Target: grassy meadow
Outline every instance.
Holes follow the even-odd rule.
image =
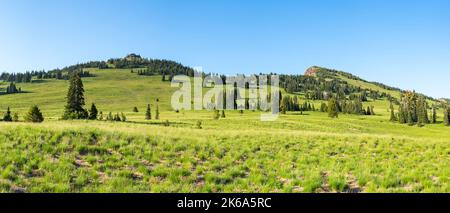
[[[128,122],[90,121],[63,121],[59,119],[63,112],[68,82],[63,80],[44,80],[34,83],[17,84],[25,93],[0,96],[0,112],[10,106],[13,112],[18,112],[21,120],[31,105],[37,104],[41,109],[46,120],[38,124],[20,122],[8,123],[0,121],[0,192],[450,192],[450,128],[439,124],[431,124],[423,127],[403,125],[389,122],[389,103],[384,100],[364,102],[365,107],[375,105],[376,116],[361,116],[340,114],[338,119],[332,119],[322,112],[287,113],[274,122],[260,122],[261,112],[246,111],[242,114],[236,111],[226,111],[226,118],[214,119],[211,111],[186,111],[174,112],[170,107],[170,98],[175,88],[171,88],[169,82],[161,82],[161,76],[140,76],[127,70],[109,70],[90,70],[96,77],[83,78],[87,108],[94,101],[102,114],[121,112],[126,114]],[[157,97],[161,113],[160,120],[145,120],[145,106],[151,102],[153,116]],[[314,107],[319,108],[321,101],[316,101]],[[138,107],[139,112],[131,112],[134,106]],[[201,120],[201,128],[196,124]],[[7,87],[5,82],[0,87]]]

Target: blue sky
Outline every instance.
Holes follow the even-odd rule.
[[[177,1],[95,0],[0,0],[0,71],[18,72],[34,69],[49,69],[91,60],[101,60],[113,57],[122,57],[129,53],[138,53],[145,57],[171,59],[190,66],[202,66],[205,71],[229,74],[271,72],[295,74],[302,74],[307,67],[317,65],[347,71],[369,80],[377,81],[406,89],[413,89],[437,97],[450,97],[450,5],[450,1],[425,0],[421,1],[407,0],[336,0],[320,1],[316,0],[294,1],[181,0]]]

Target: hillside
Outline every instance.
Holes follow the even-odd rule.
[[[339,114],[337,119],[328,118],[327,113],[318,111],[293,112],[289,111],[274,122],[261,122],[259,111],[225,111],[226,118],[213,119],[213,113],[207,110],[174,112],[170,106],[170,98],[175,89],[158,74],[142,75],[138,73],[142,68],[85,68],[92,76],[83,78],[87,108],[94,101],[101,112],[126,113],[127,122],[85,120],[65,121],[59,120],[63,112],[68,84],[68,80],[52,78],[33,79],[32,83],[16,83],[26,92],[0,95],[0,108],[2,112],[9,106],[13,112],[18,112],[21,122],[0,122],[0,165],[0,192],[446,192],[450,191],[450,169],[447,165],[450,160],[450,133],[449,128],[442,125],[442,111],[439,111],[438,123],[422,127],[405,125],[389,121],[389,102],[386,97],[370,98],[362,103],[363,107],[374,106],[376,115]],[[327,79],[343,85],[348,84],[349,92],[354,86],[392,94],[395,98],[399,91],[341,73],[327,72],[305,78],[311,82],[320,82],[309,79],[325,75]],[[23,116],[31,105],[40,106],[46,120],[39,124],[23,122]],[[283,95],[298,95],[301,102],[307,101],[318,107],[325,100],[306,100],[303,92],[287,93],[283,90]],[[153,120],[145,120],[145,107],[150,103],[152,107]],[[153,119],[157,103],[161,112],[160,120]],[[136,106],[140,112],[131,111]],[[0,87],[4,88],[7,84],[2,82]]]

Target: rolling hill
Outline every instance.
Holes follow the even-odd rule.
[[[377,114],[373,116],[342,114],[336,119],[329,118],[326,113],[317,111],[295,112],[280,115],[279,119],[273,122],[261,122],[259,111],[225,111],[226,118],[213,119],[213,113],[209,110],[176,112],[170,108],[170,98],[174,90],[168,81],[161,81],[162,77],[157,71],[151,75],[139,75],[140,64],[119,65],[129,67],[115,68],[108,62],[108,67],[96,68],[82,67],[94,76],[83,78],[87,106],[94,102],[103,114],[122,112],[127,115],[127,122],[96,121],[84,120],[64,121],[59,119],[63,113],[68,84],[68,80],[51,78],[35,80],[30,83],[16,83],[25,93],[0,95],[0,109],[11,107],[12,112],[18,112],[20,121],[31,105],[39,105],[46,120],[39,124],[20,122],[0,122],[0,192],[446,192],[450,191],[450,153],[450,129],[442,125],[442,116],[438,116],[439,123],[421,127],[404,125],[389,121],[389,101],[385,98],[363,102],[364,107],[373,105]],[[353,86],[383,92],[395,97],[400,97],[400,90],[360,79],[347,73],[319,68],[325,77],[339,80]],[[157,103],[161,112],[159,120],[145,120],[145,107],[151,103],[153,114]],[[323,100],[308,100],[319,107]],[[301,102],[306,101],[303,93],[298,93]],[[128,56],[127,61],[140,60]],[[2,82],[0,87],[4,89],[8,83]],[[140,112],[132,112],[135,105]],[[317,75],[309,71],[308,75]]]

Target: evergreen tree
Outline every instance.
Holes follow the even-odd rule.
[[[437,121],[437,117],[436,108],[433,104],[432,108],[431,117],[431,121],[434,125]]]
[[[214,109],[213,112],[213,119],[218,120],[220,117],[219,110]]]
[[[3,121],[7,122],[11,122],[12,120],[11,112],[10,110],[10,106],[9,108],[8,106],[7,111],[4,116],[3,119]]]
[[[337,118],[338,116],[338,109],[337,102],[335,98],[330,98],[328,102],[328,116],[332,118]]]
[[[390,121],[393,122],[397,121],[397,117],[395,116],[394,107],[391,101],[390,106]]]
[[[124,113],[122,111],[121,116],[121,121],[125,122],[127,119]]]
[[[370,111],[371,115],[375,115],[374,108],[374,107],[372,104],[370,107]]]
[[[119,113],[116,113],[114,116],[113,120],[116,121],[121,121],[121,119],[119,115]]]
[[[320,109],[321,112],[327,112],[328,111],[326,103],[322,103]]]
[[[98,120],[102,121],[103,119],[103,113],[104,112],[100,111]]]
[[[19,116],[17,112],[15,114],[14,112],[13,119],[14,122],[18,122],[19,120]]]
[[[444,124],[445,126],[449,126],[450,124],[450,112],[447,104],[445,104],[444,109]]]
[[[406,119],[406,114],[403,108],[403,106],[399,106],[398,119],[399,123],[404,124],[407,122]]]
[[[85,104],[84,95],[84,88],[79,72],[73,72],[73,73],[70,77],[70,83],[67,95],[67,102],[64,113],[63,118],[64,119],[83,119],[88,118],[88,112],[83,108]]]
[[[89,119],[91,120],[95,120],[97,119],[98,111],[94,103],[92,103],[91,108],[89,112]]]
[[[369,106],[367,106],[366,115],[371,115],[371,111]]]
[[[221,117],[223,118],[227,117],[225,115],[225,112],[226,111],[222,110]]]
[[[113,121],[114,119],[114,118],[111,112],[109,112],[109,113],[106,120],[109,121]]]
[[[31,107],[28,113],[25,117],[25,120],[29,122],[32,122],[39,123],[44,121],[44,118],[38,107],[38,106],[34,105],[36,106]]]
[[[133,108],[133,112],[139,112],[137,107],[136,106]]]
[[[151,109],[150,104],[147,105],[146,114],[146,120],[151,120]]]
[[[155,116],[155,120],[159,120],[159,107],[157,103],[156,105]]]

